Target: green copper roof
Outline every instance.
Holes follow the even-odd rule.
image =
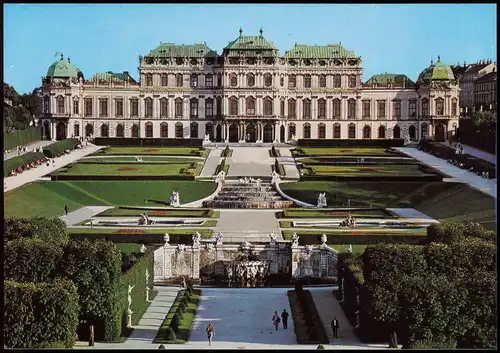
[[[129,74],[128,72],[120,73],[106,72],[108,73],[98,73],[92,76],[91,81],[97,80],[98,81],[102,80],[106,81],[110,79],[110,77],[113,82],[124,82],[122,81],[136,82]]]
[[[455,78],[453,71],[449,65],[447,65],[440,61],[440,57],[438,55],[438,60],[436,64],[431,63],[431,65],[420,74],[418,80],[420,81],[443,80],[454,80]]]
[[[399,74],[392,74],[387,73],[383,74],[380,74],[374,75],[368,80],[364,83],[368,85],[373,84],[380,84],[384,85],[389,84],[402,84],[406,78],[406,84],[410,84],[414,83],[405,75]]]
[[[61,59],[50,66],[47,72],[47,77],[56,78],[69,78],[78,77],[78,69],[69,62],[63,59],[61,54]]]
[[[350,58],[354,58],[355,56],[354,51],[348,51],[339,44],[329,44],[325,46],[321,46],[315,45],[312,46],[300,44],[296,44],[291,50],[286,52],[284,56],[286,58],[320,58],[324,59],[335,58],[341,58],[345,57]]]
[[[189,57],[191,58],[203,56],[204,57],[217,57],[217,52],[209,48],[205,43],[201,44],[197,43],[192,45],[177,45],[173,43],[161,43],[158,47],[152,50],[147,56],[160,57]]]
[[[230,42],[223,50],[278,50],[271,42],[266,40],[261,36],[241,36],[236,39]]]

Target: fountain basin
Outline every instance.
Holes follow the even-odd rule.
[[[205,220],[181,219],[166,219],[150,217],[150,221],[151,219],[155,223],[147,225],[139,225],[139,221],[137,218],[103,219],[92,219],[92,227],[93,226],[127,226],[150,227],[181,226],[202,226]],[[84,224],[90,227],[91,222],[89,221]]]
[[[432,220],[412,220],[410,219],[402,221],[386,220],[374,220],[372,219],[368,220],[364,220],[356,220],[356,228],[391,228],[396,229],[400,228],[409,229],[418,229],[425,228],[438,221]],[[316,228],[327,227],[339,227],[341,222],[345,220],[341,219],[332,219],[325,221],[293,221],[292,223],[294,227],[301,228],[310,228],[318,227]]]

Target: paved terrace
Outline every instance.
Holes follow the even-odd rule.
[[[487,152],[473,147],[468,145],[462,144],[460,144],[462,145],[464,154],[468,154],[473,156],[477,158],[479,158],[494,164],[496,165],[496,155]],[[443,142],[440,143],[444,145],[450,147],[449,143]],[[456,147],[456,144],[454,144],[453,147]]]
[[[450,176],[450,179],[444,179],[444,181],[459,182],[466,183],[482,192],[495,198],[497,197],[497,186],[496,179],[486,179],[473,173],[455,166],[449,163],[445,160],[419,150],[415,148],[403,147],[396,147],[395,149],[408,155]]]
[[[19,155],[22,155],[29,152],[33,152],[36,148],[43,147],[45,147],[58,141],[38,141],[32,143],[25,146],[27,148],[26,152],[21,151]],[[10,153],[4,153],[4,160],[7,160],[18,156],[17,150],[14,146]]]
[[[231,157],[227,158],[227,163],[230,165],[227,177],[237,177],[241,176],[254,177],[270,177],[271,173],[271,164],[274,163],[274,158],[270,158],[269,151],[270,147],[229,147],[234,150]]]

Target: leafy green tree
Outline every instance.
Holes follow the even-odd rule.
[[[58,218],[33,217],[31,218],[9,218],[4,220],[4,239],[7,241],[17,239],[24,237],[41,239],[45,241],[63,245],[68,243],[69,237],[65,222]]]

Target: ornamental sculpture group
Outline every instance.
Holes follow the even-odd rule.
[[[170,206],[177,207],[181,206],[180,205],[180,200],[179,193],[174,191],[173,192],[170,198]]]
[[[252,262],[232,263],[226,265],[226,274],[228,281],[228,285],[230,288],[233,281],[240,284],[240,287],[245,287],[245,282],[247,287],[253,287],[264,286],[265,280],[270,274],[270,269],[269,262],[265,261],[250,261]]]
[[[318,208],[322,208],[327,207],[326,193],[319,193],[317,201],[317,206]]]

